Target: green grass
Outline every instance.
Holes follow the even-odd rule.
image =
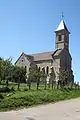
[[[56,90],[46,89],[48,90],[40,89],[37,91],[36,89],[32,89],[27,91],[25,91],[21,89],[21,91],[17,91],[17,89],[14,93],[10,93],[10,96],[6,96],[9,94],[7,93],[0,93],[2,94],[4,98],[2,99],[0,99],[0,111],[5,111],[14,109],[18,109],[26,107],[35,106],[40,104],[44,104],[52,102],[55,102],[68,99],[80,97],[80,90],[74,90],[76,89],[71,90],[67,89],[60,90],[54,89]]]

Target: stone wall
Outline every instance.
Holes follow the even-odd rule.
[[[26,68],[26,72],[29,73],[30,62],[23,54],[18,60],[16,63],[17,66]]]

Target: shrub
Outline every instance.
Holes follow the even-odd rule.
[[[4,88],[0,88],[0,92],[10,92],[10,89],[7,87],[2,87]]]
[[[28,91],[28,88],[24,88],[24,91]]]
[[[15,91],[14,87],[11,87],[10,91],[13,92]]]
[[[3,99],[4,98],[2,94],[0,94],[0,99]]]

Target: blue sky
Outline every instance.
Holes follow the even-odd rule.
[[[22,52],[29,53],[27,54],[41,52],[46,51],[50,51],[55,50],[55,34],[54,32],[60,22],[61,18],[61,13],[64,12],[64,19],[67,26],[70,32],[71,32],[70,37],[70,52],[73,58],[72,65],[75,77],[75,80],[79,81],[80,80],[80,76],[79,72],[80,68],[80,52],[79,54],[80,48],[80,0],[0,0],[0,56],[6,58],[10,57],[10,55],[13,59],[13,61],[17,60],[17,59]]]

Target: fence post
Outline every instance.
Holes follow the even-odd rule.
[[[79,82],[77,82],[78,89],[79,91]]]

